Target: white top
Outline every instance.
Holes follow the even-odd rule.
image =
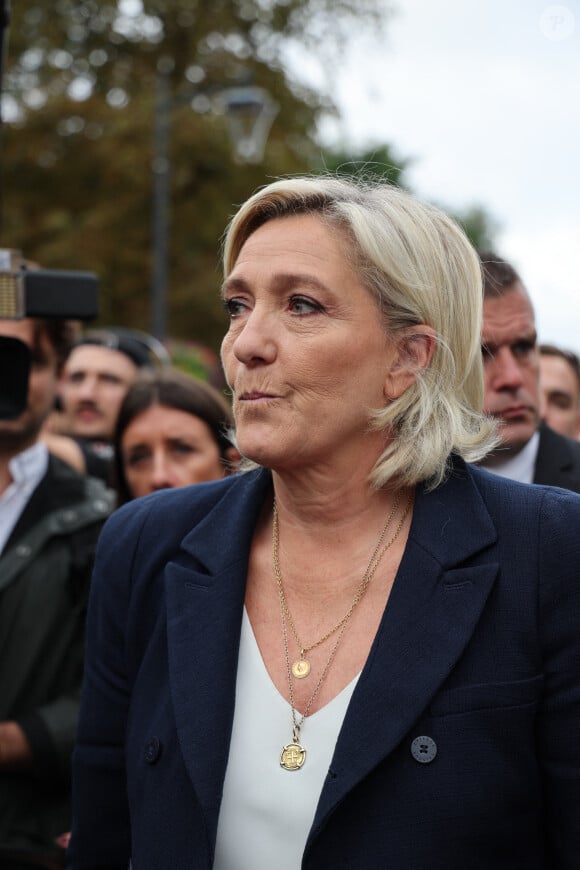
[[[13,481],[0,496],[0,552],[1,554],[9,538],[32,494],[46,473],[48,466],[48,449],[44,443],[38,442],[9,460],[9,471]]]
[[[230,749],[218,826],[214,870],[299,870],[306,842],[337,740],[358,676],[329,703],[306,719],[301,731],[301,743],[307,754],[303,767],[289,772],[280,766],[280,755],[284,745],[292,742],[292,726],[291,707],[274,685],[263,662],[248,616],[244,607],[236,688],[236,701]]]
[[[519,452],[509,459],[501,460],[501,453],[489,460],[485,460],[482,464],[486,469],[500,476],[525,483],[533,483],[535,468],[540,437],[539,431],[536,431],[527,443]]]

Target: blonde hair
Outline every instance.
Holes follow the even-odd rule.
[[[243,204],[230,223],[224,236],[223,263],[226,278],[232,269],[245,242],[254,231],[269,220],[300,214],[315,214],[328,225],[339,228],[349,241],[346,252],[362,281],[378,302],[378,316],[384,315],[386,331],[395,338],[403,332],[421,334],[421,324],[430,326],[436,333],[436,346],[429,366],[418,371],[415,383],[383,409],[370,411],[372,427],[394,434],[372,470],[371,483],[378,488],[395,479],[402,486],[427,481],[432,489],[444,480],[452,452],[469,461],[479,461],[497,442],[494,423],[482,414],[484,387],[481,352],[482,276],[479,258],[461,228],[442,211],[393,186],[330,176],[281,179],[260,189]]]

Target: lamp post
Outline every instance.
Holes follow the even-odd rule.
[[[171,110],[183,101],[205,93],[203,87],[197,86],[172,98],[170,92],[169,76],[173,68],[173,61],[165,56],[158,61],[156,78],[153,171],[153,213],[152,217],[153,257],[151,296],[151,333],[157,339],[164,342],[167,332],[168,240],[169,233],[170,191],[170,172],[169,143]],[[262,160],[264,149],[272,123],[278,111],[278,106],[266,90],[251,85],[220,89],[213,102],[213,110],[225,114],[235,161],[242,163],[257,163]]]
[[[167,331],[167,318],[166,305],[169,205],[169,173],[170,167],[168,151],[169,133],[169,73],[171,69],[167,59],[162,58],[159,62],[156,80],[155,107],[154,152],[152,167],[153,175],[153,262],[151,302],[152,334],[163,342]]]

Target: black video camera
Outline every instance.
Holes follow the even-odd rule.
[[[26,268],[18,251],[0,248],[0,319],[45,318],[56,318],[76,320],[90,320],[96,318],[98,311],[98,281],[94,273]],[[0,419],[14,419],[23,411],[26,405],[30,360],[29,348],[17,338],[0,337]]]

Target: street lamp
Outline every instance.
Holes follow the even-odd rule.
[[[170,94],[169,77],[173,67],[172,58],[160,58],[157,66],[156,85],[153,172],[153,261],[151,295],[151,331],[153,336],[162,342],[167,336],[168,241],[170,194],[170,170],[169,147],[170,119],[172,109],[184,101],[203,94],[205,88],[197,86],[172,98]],[[241,163],[258,163],[262,160],[265,146],[270,129],[279,107],[265,89],[253,86],[239,86],[219,90],[211,104],[214,111],[224,114],[235,160]]]
[[[266,142],[272,123],[278,112],[279,106],[265,89],[253,86],[239,86],[225,89],[218,93],[216,100],[217,105],[225,115],[235,160],[240,163],[260,163],[263,158]]]

